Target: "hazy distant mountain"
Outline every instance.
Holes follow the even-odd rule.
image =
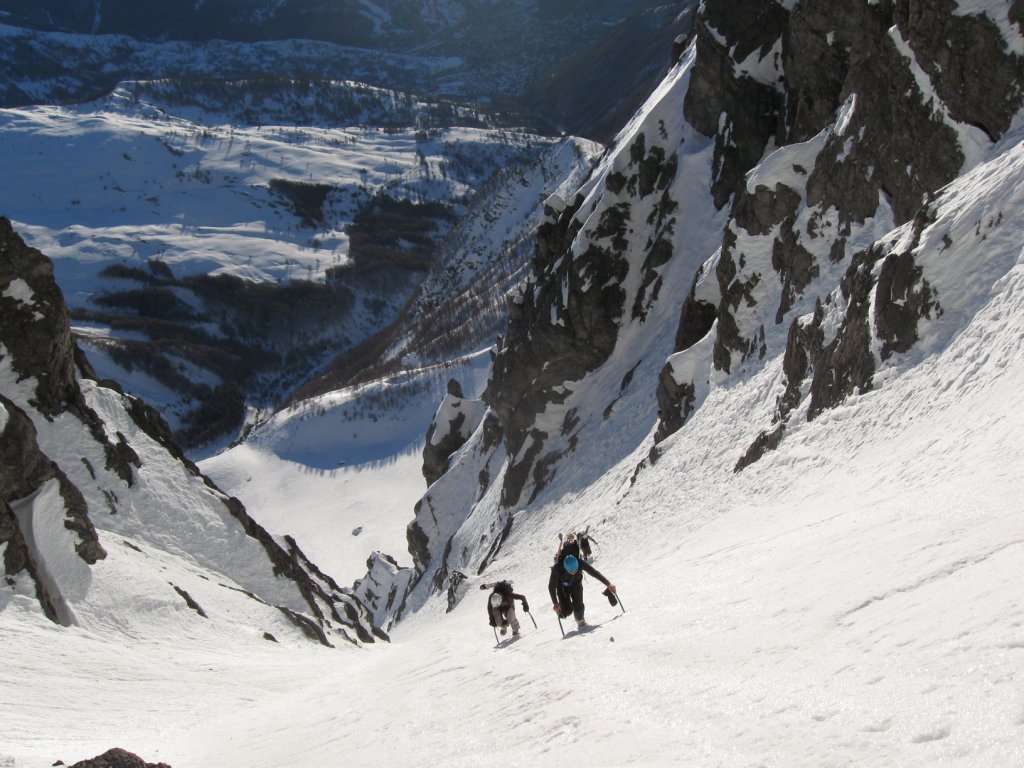
[[[145,3],[126,0],[2,0],[0,8],[9,23],[43,30],[95,34],[120,34],[148,40],[200,40],[219,39],[245,41],[295,38],[323,40],[342,44],[397,49],[426,45],[449,46],[452,41],[509,34],[508,24],[556,39],[570,40],[585,37],[593,27],[613,25],[646,8],[665,3],[661,0],[616,0],[538,2],[534,0],[428,0],[214,0],[151,0]]]
[[[687,29],[695,0],[626,0],[622,2],[491,2],[487,0],[435,0],[425,3],[408,0],[280,0],[207,0],[190,4],[165,0],[142,4],[125,0],[46,0],[42,2],[0,0],[0,31],[7,45],[0,53],[0,105],[79,102],[109,91],[120,80],[194,76],[257,77],[266,75],[360,80],[386,87],[502,103],[511,108],[532,110],[557,128],[606,139],[667,68],[672,38]],[[246,56],[239,44],[260,45],[259,54]],[[266,46],[274,42],[297,41],[287,48]]]

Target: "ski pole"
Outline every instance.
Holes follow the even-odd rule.
[[[496,645],[500,645],[500,640],[499,640],[497,631],[496,627],[492,627],[492,631],[493,630],[496,643]]]
[[[557,616],[561,633],[563,638],[565,637],[565,633],[564,628],[563,628],[560,614]]]
[[[525,611],[530,617],[536,629],[537,628],[538,628],[535,620],[532,615],[529,611]]]
[[[620,595],[616,591],[615,595],[619,606],[624,614],[626,612]]]

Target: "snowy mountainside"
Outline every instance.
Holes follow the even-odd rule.
[[[100,383],[72,341],[67,314],[48,259],[19,240],[7,219],[1,219],[0,308],[3,320],[0,338],[3,416],[2,517],[0,528],[5,578],[0,590],[0,611],[8,620],[30,626],[48,622],[120,638],[151,639],[169,631],[192,635],[216,644],[274,640],[279,643],[312,642],[333,646],[372,642],[383,635],[373,630],[360,603],[317,569],[287,537],[272,537],[250,517],[241,503],[217,490],[178,450],[158,414],[146,405]]]
[[[531,238],[542,213],[545,199],[554,194],[564,195],[578,187],[590,172],[604,147],[586,140],[569,138],[547,148],[542,163],[510,163],[493,176],[478,193],[477,204],[471,205],[466,215],[440,246],[437,262],[420,287],[417,296],[418,311],[423,312],[425,307],[437,307],[452,297],[466,292],[489,266],[488,261],[500,258],[495,254],[520,249],[521,242]],[[515,259],[523,263],[529,259]]]
[[[536,225],[542,215],[545,199],[577,188],[587,176],[604,148],[586,140],[571,138],[547,148],[539,163],[511,163],[492,177],[478,192],[465,215],[440,244],[436,261],[418,288],[411,306],[395,331],[396,340],[384,355],[384,361],[397,360],[406,365],[435,363],[489,346],[507,321],[508,304],[527,273],[535,244]]]
[[[300,86],[270,89],[282,102],[250,107],[251,124],[231,125],[218,113],[180,106],[170,84],[130,84],[97,103],[75,107],[34,107],[0,112],[0,167],[10,182],[0,192],[0,206],[30,243],[52,256],[82,339],[102,376],[124,382],[163,410],[180,438],[195,445],[239,426],[246,401],[266,406],[340,351],[355,347],[393,322],[430,265],[431,252],[467,200],[498,167],[536,160],[553,140],[519,131],[458,126],[480,119],[454,110],[433,121],[430,104],[387,91],[338,82],[318,103]],[[352,127],[273,126],[264,121],[292,103],[287,97],[319,104],[324,118],[335,103],[354,121]],[[397,125],[386,129],[358,124],[362,117]],[[40,167],[39,156],[54,160]]]
[[[507,301],[521,278],[534,243],[534,225],[547,197],[578,186],[596,159],[600,146],[580,139],[566,139],[546,149],[539,163],[511,163],[478,191],[467,212],[442,244],[439,256],[418,288],[413,302],[390,333],[394,341],[373,364],[360,371],[359,383],[320,394],[304,394],[310,390],[330,389],[331,373],[304,387],[291,405],[255,423],[241,444],[202,461],[200,466],[223,488],[242,499],[264,526],[292,534],[305,551],[337,580],[350,584],[365,573],[365,558],[378,549],[408,569],[409,561],[402,553],[411,511],[424,490],[422,453],[430,453],[428,427],[451,380],[457,381],[469,409],[479,402],[490,365],[488,350],[507,315]],[[443,467],[455,448],[448,445],[435,460]]]
[[[1024,175],[1016,4],[991,0],[956,3],[706,0],[682,58],[576,195],[548,198],[530,279],[496,355],[485,391],[480,381],[435,399],[435,434],[465,436],[456,423],[481,421],[419,502],[408,536],[413,564],[376,554],[359,586],[377,626],[388,626],[394,642],[326,664],[323,650],[286,650],[266,642],[218,651],[177,631],[151,643],[100,644],[87,634],[0,613],[8,675],[20,699],[6,711],[0,758],[34,768],[98,753],[115,743],[176,766],[302,766],[337,762],[474,766],[499,758],[515,764],[665,765],[880,765],[1015,768],[1024,762],[1019,562],[1024,532],[1017,501],[1024,491],[1021,457],[1024,309],[1020,216]],[[331,476],[354,393],[339,393],[322,423],[314,406],[280,415],[252,480],[270,499],[341,507],[346,494],[371,500],[401,481],[372,471]],[[591,630],[562,637],[545,597],[558,534],[589,527],[601,545],[594,565],[618,586],[622,608],[607,604],[592,579],[584,587]],[[524,637],[495,647],[479,585],[508,577],[530,601],[537,627],[521,612]],[[272,489],[276,445],[295,460],[290,484]],[[75,717],[54,716],[54,686],[75,694]],[[399,407],[386,435],[416,432]],[[110,671],[87,679],[67,668]]]
[[[602,146],[571,136],[544,147],[537,160],[508,162],[476,189],[465,210],[439,244],[432,264],[394,324],[362,347],[343,353],[324,367],[321,373],[292,392],[291,403],[403,370],[413,371],[468,356],[492,344],[506,322],[508,306],[527,270],[535,244],[535,227],[545,199],[559,190],[572,189],[590,172]]]
[[[423,131],[455,127],[486,128],[502,127],[503,114],[449,100],[424,98],[407,91],[398,91],[351,80],[335,80],[265,74],[259,77],[232,79],[222,77],[169,78],[160,80],[122,81],[104,101],[126,111],[133,104],[140,113],[156,116],[167,114],[202,125],[264,126],[289,125],[329,128],[365,126],[391,130],[411,127]]]
[[[572,198],[550,200],[526,292],[498,349],[484,401],[491,408],[481,427],[419,504],[410,532],[416,579],[406,609],[424,606],[432,594],[452,594],[463,574],[483,572],[537,507],[582,494],[621,462],[631,463],[626,487],[638,482],[666,452],[700,453],[706,438],[687,427],[703,407],[754,380],[764,398],[757,408],[746,408],[727,469],[747,471],[809,422],[889,381],[907,360],[918,360],[929,329],[960,296],[965,275],[942,278],[941,259],[954,257],[959,231],[928,230],[940,212],[933,202],[941,188],[983,161],[1006,162],[1014,145],[1023,78],[1015,47],[1020,34],[999,3],[920,16],[902,4],[854,3],[842,32],[834,31],[825,3],[782,4],[749,2],[738,15],[721,3],[704,3],[686,54],[625,129],[588,182]],[[962,247],[1008,268],[980,239],[1006,219],[993,210],[974,222],[976,234]],[[938,69],[965,71],[961,58],[986,57],[998,83],[942,78]],[[926,231],[946,232],[942,256],[917,256]],[[975,96],[980,87],[1008,94],[997,107]],[[987,270],[971,271],[982,293],[989,290]]]

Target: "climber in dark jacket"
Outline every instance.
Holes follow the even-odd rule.
[[[529,607],[525,597],[514,592],[511,583],[506,580],[479,586],[481,590],[494,589],[488,601],[488,611],[490,627],[500,627],[500,634],[505,635],[509,626],[511,626],[513,636],[519,636],[520,626],[515,610],[514,600],[518,599],[521,603],[525,612],[529,613]]]
[[[605,593],[612,602],[617,588],[613,584],[592,566],[571,554],[566,554],[558,559],[552,568],[549,580],[549,592],[553,605],[553,609],[560,618],[573,615],[579,627],[585,626],[585,606],[583,600],[583,574],[588,573],[607,587]]]

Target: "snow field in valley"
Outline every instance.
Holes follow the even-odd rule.
[[[450,377],[461,381],[467,397],[478,397],[486,381],[488,357],[484,352],[467,359],[457,367],[412,371],[353,390],[343,390],[285,410],[257,428],[245,443],[201,462],[200,467],[226,492],[241,499],[252,516],[273,534],[293,536],[307,556],[342,585],[349,586],[366,574],[366,559],[378,549],[394,557],[402,565],[412,565],[404,533],[413,516],[413,506],[427,488],[422,473],[422,451],[426,432]]]

